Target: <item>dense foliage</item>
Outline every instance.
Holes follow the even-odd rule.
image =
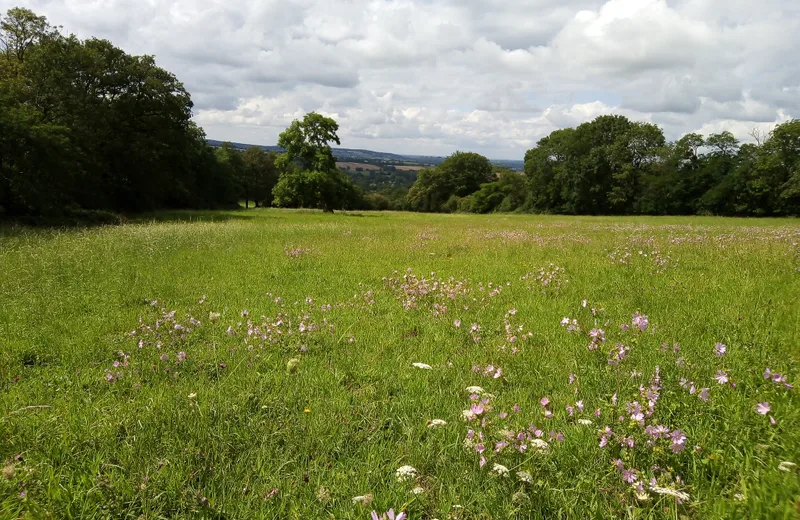
[[[422,171],[407,195],[410,208],[419,211],[456,211],[480,213],[517,211],[570,214],[626,214],[679,215],[706,214],[752,216],[797,215],[800,211],[800,120],[785,121],[766,136],[757,135],[757,144],[742,144],[728,131],[704,137],[693,132],[674,142],[667,142],[660,127],[650,123],[633,122],[622,116],[601,116],[577,127],[557,130],[539,141],[536,147],[526,153],[524,175],[501,169],[487,175],[488,160],[476,154],[456,153],[439,166]]]
[[[131,56],[104,40],[63,36],[44,19],[25,9],[10,9],[0,25],[0,193],[0,215],[56,215],[78,210],[138,211],[170,207],[210,207],[236,204],[240,188],[218,163],[201,130],[190,121],[192,103],[189,95],[174,75],[158,67],[151,56]]]
[[[305,115],[302,121],[296,120],[279,136],[278,145],[286,151],[276,159],[283,172],[273,191],[275,205],[283,207],[318,208],[327,212],[336,209],[360,209],[364,207],[364,200],[360,190],[353,185],[338,169],[329,142],[341,143],[337,134],[338,124],[332,119],[313,112]]]
[[[525,154],[524,175],[494,165],[480,154],[458,151],[435,166],[416,172],[341,173],[329,143],[340,144],[335,120],[312,112],[281,133],[278,145],[286,152],[281,155],[254,147],[243,151],[227,143],[215,149],[207,144],[203,130],[192,123],[192,98],[174,75],[158,67],[151,56],[131,56],[104,40],[67,36],[27,9],[14,8],[0,22],[0,217],[33,216],[63,217],[89,211],[135,212],[166,208],[208,208],[248,204],[325,209],[388,209],[430,212],[523,212],[575,214],[708,214],[754,216],[797,215],[800,211],[800,120],[779,124],[769,135],[756,135],[756,144],[741,144],[729,131],[705,136],[693,133],[668,143],[660,127],[608,114],[574,128],[555,130]]]

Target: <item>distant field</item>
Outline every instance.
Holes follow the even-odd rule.
[[[381,170],[380,166],[369,164],[364,163],[344,162],[337,162],[337,167],[341,169],[346,169],[349,167],[351,171],[356,171],[356,168],[361,168],[366,171],[374,171]]]
[[[372,510],[406,512],[411,520],[598,518],[726,519],[797,518],[800,498],[800,401],[797,386],[800,369],[800,220],[745,220],[710,218],[603,218],[319,212],[260,209],[250,211],[158,214],[154,220],[114,227],[65,231],[0,231],[0,518],[93,518],[368,519]]]
[[[416,165],[396,165],[395,168],[402,171],[418,171],[423,169],[427,167],[426,166]]]

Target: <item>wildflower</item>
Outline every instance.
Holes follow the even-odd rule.
[[[698,395],[699,398],[705,402],[709,401],[709,388],[702,388],[699,394]]]
[[[642,332],[646,331],[649,325],[649,320],[647,316],[637,312],[633,315],[631,324]]]
[[[473,415],[477,416],[483,414],[485,410],[482,404],[480,403],[472,403],[470,412],[471,411]]]
[[[424,493],[424,488],[418,486],[414,488],[411,491],[412,494],[416,495]]]
[[[727,347],[723,343],[717,342],[714,348],[714,350],[716,355],[720,357],[724,356],[725,355],[727,351]]]
[[[533,479],[532,474],[526,471],[517,471],[516,473],[517,477],[520,482],[529,483],[533,483]]]
[[[492,468],[492,472],[497,474],[499,476],[503,477],[507,477],[509,474],[509,469],[505,466],[495,463]]]
[[[471,394],[476,394],[480,395],[485,393],[485,391],[482,387],[478,386],[470,386],[466,388],[466,391]]]
[[[691,498],[687,493],[676,490],[672,488],[667,487],[655,486],[651,486],[650,489],[655,493],[662,495],[671,496],[676,498],[681,501],[688,500]]]
[[[417,475],[417,470],[411,466],[405,465],[397,469],[395,473],[397,481],[401,482],[414,479]]]
[[[459,328],[461,325],[461,320],[457,319],[453,322],[454,327]]]
[[[427,427],[430,428],[434,428],[446,425],[447,424],[445,420],[439,419],[434,419],[429,421]]]
[[[548,443],[542,439],[532,439],[530,442],[531,446],[535,448],[539,451],[547,451],[550,447]]]
[[[476,415],[470,410],[463,410],[462,413],[464,420],[469,421],[476,419]]]
[[[519,412],[520,410],[520,408],[518,404],[514,404],[514,406],[512,408],[514,412]]]
[[[430,370],[433,368],[429,365],[424,363],[416,362],[411,365],[417,368],[428,370]]]
[[[328,489],[324,487],[320,487],[317,491],[316,493],[316,497],[322,504],[326,503],[331,500],[329,499],[331,498],[330,493]]]
[[[679,453],[685,449],[685,443],[687,438],[679,429],[675,429],[670,435],[671,441],[671,448],[674,453]]]
[[[729,380],[728,374],[721,370],[718,370],[716,375],[715,378],[720,385],[727,383]]]
[[[305,410],[304,408],[304,413],[310,413],[311,411],[310,409],[306,408]]]
[[[592,423],[592,421],[588,419],[578,419],[577,423],[583,425],[591,425]]]
[[[624,481],[628,483],[632,483],[636,482],[637,478],[638,478],[635,473],[635,470],[629,469],[625,469],[622,471],[622,475],[623,481]]]
[[[372,494],[365,494],[367,495],[353,497],[351,501],[355,504],[362,504],[363,506],[367,507],[372,504],[373,498]]]
[[[762,414],[760,415],[765,415],[770,412],[771,408],[769,402],[763,402],[758,404],[756,408],[757,413]]]
[[[797,464],[793,462],[787,461],[783,461],[779,464],[778,468],[780,471],[789,472],[793,471],[797,466]]]
[[[179,363],[181,363],[185,360],[187,356],[185,352],[181,351],[182,352],[178,352],[177,357]]]
[[[548,397],[544,397],[540,399],[540,402],[541,406],[546,407],[547,407],[550,402],[550,401]]]
[[[571,373],[569,375],[569,383],[571,386],[574,382],[576,378],[575,374]]]

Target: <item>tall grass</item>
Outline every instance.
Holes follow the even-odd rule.
[[[253,209],[243,212],[162,214],[128,225],[71,231],[7,230],[0,238],[0,518],[369,518],[371,510],[405,512],[413,519],[542,518],[796,518],[800,512],[800,474],[790,463],[800,463],[800,401],[797,397],[800,310],[800,224],[795,220],[743,220],[704,218],[596,218],[322,213]],[[405,480],[395,473],[403,465],[415,469]]]

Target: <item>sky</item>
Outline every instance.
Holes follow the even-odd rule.
[[[707,135],[727,129],[746,142],[754,128],[766,133],[777,123],[800,116],[800,5],[798,0],[273,0],[0,0],[0,10],[24,6],[80,37],[106,38],[129,53],[155,55],[157,63],[179,77],[193,97],[195,121],[204,128],[209,138],[256,144],[274,144],[281,130],[310,110],[337,119],[342,147],[422,155],[447,155],[457,150],[478,152],[495,159],[520,159],[541,138],[559,128],[575,126],[603,114],[619,114],[660,125],[671,140],[693,131]]]

